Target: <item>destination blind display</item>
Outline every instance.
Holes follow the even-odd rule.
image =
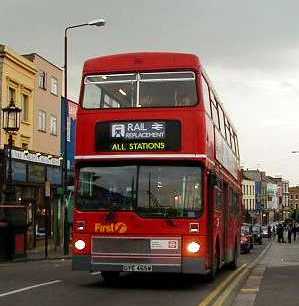
[[[110,122],[101,122],[96,124],[96,150],[99,151],[111,152],[132,151],[168,151],[179,150],[181,147],[181,127],[179,121],[164,121],[158,120],[156,121],[132,121]]]

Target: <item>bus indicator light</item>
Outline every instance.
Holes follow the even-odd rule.
[[[199,224],[197,223],[190,223],[189,226],[189,232],[192,233],[199,233]]]

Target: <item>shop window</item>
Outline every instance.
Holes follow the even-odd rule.
[[[61,169],[58,167],[48,167],[47,170],[47,180],[51,182],[51,184],[61,185],[61,177],[62,176]]]
[[[13,181],[24,182],[26,182],[26,164],[22,162],[14,161],[13,159],[12,164],[12,177]],[[8,162],[7,165],[7,172],[6,172],[8,175]]]
[[[29,182],[42,183],[45,181],[45,167],[41,165],[31,164],[28,168],[28,178]]]

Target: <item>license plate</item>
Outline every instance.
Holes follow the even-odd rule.
[[[122,267],[124,272],[152,272],[152,265],[144,264],[131,264],[129,265],[123,265]]]

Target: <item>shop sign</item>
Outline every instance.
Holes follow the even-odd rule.
[[[24,151],[12,150],[12,158],[18,160],[23,160],[25,161],[38,163],[56,166],[60,166],[60,162],[61,163],[59,158],[49,158],[46,156],[42,155],[38,156],[34,153],[30,153],[30,152],[25,154],[25,152]]]
[[[158,151],[179,150],[181,146],[181,126],[179,121],[164,121],[159,120],[155,121],[148,121],[104,122],[97,123],[96,128],[96,147],[97,151],[121,152],[122,151],[132,151],[136,152],[141,151]]]

